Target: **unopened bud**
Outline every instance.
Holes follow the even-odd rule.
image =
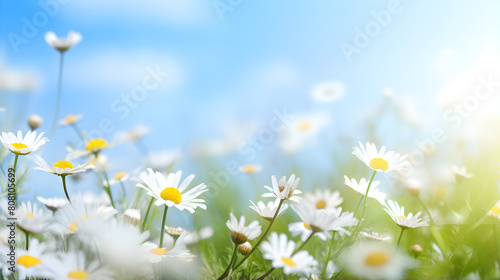
[[[138,209],[129,209],[127,210],[126,210],[123,217],[123,221],[127,223],[131,224],[135,226],[139,225],[141,220],[140,210]]]
[[[416,244],[411,247],[411,251],[417,256],[418,256],[423,253],[423,249],[420,245]]]
[[[239,245],[238,244],[238,249],[239,253],[243,255],[247,255],[252,249],[252,245],[248,242],[244,242],[246,243],[243,243]]]
[[[33,130],[34,130],[41,126],[43,123],[43,119],[38,115],[34,114],[28,117],[28,124],[32,131]]]
[[[238,245],[243,243],[247,241],[248,239],[249,238],[245,235],[241,233],[234,231],[232,231],[231,234],[231,239],[233,242],[234,243]]]

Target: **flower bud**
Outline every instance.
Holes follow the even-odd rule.
[[[43,123],[43,119],[38,115],[34,114],[28,117],[28,124],[32,131],[33,130],[34,130],[41,126]]]
[[[411,251],[416,255],[414,256],[418,256],[423,253],[423,249],[420,245],[416,244],[411,247]]]
[[[138,209],[130,209],[126,210],[123,217],[123,221],[132,225],[137,226],[140,224],[141,219],[140,210]]]
[[[238,248],[239,253],[243,255],[247,255],[252,249],[252,245],[248,242],[244,242],[246,243],[239,244],[237,250]]]
[[[241,233],[234,231],[232,231],[231,234],[231,239],[233,242],[234,243],[238,245],[243,243],[247,241],[248,239],[249,238],[245,235]]]

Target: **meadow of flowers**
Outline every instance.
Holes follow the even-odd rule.
[[[222,143],[205,143],[187,151],[150,151],[145,143],[146,137],[163,137],[169,134],[155,135],[147,126],[139,125],[112,138],[92,138],[81,125],[82,115],[61,113],[61,98],[68,95],[63,89],[64,57],[83,40],[78,32],[70,31],[65,38],[47,31],[45,41],[59,56],[58,86],[53,120],[45,120],[33,113],[21,126],[2,124],[0,155],[0,279],[332,279],[500,279],[500,197],[498,183],[500,168],[495,139],[481,139],[485,144],[469,149],[460,136],[449,145],[447,156],[436,156],[436,149],[409,150],[407,146],[387,144],[372,131],[381,115],[387,112],[396,114],[399,121],[414,125],[418,120],[409,109],[396,102],[391,88],[383,91],[384,102],[373,111],[363,127],[368,133],[364,139],[337,141],[333,147],[325,145],[319,147],[333,164],[327,171],[320,167],[324,162],[289,156],[312,142],[327,121],[323,116],[295,117],[280,131],[276,141],[282,153],[269,153],[270,159],[261,164],[247,163],[230,167],[246,179],[235,179],[226,184],[228,173],[218,173],[224,163],[220,155],[239,149],[240,142],[230,138]],[[321,103],[337,102],[346,92],[341,82],[331,81],[316,85],[311,91],[311,98]],[[115,172],[112,151],[128,145],[135,148],[141,159],[127,162],[132,168]],[[41,182],[52,175],[59,184],[51,187],[58,195],[45,195]],[[195,174],[181,170],[179,166],[186,156],[196,158]],[[79,137],[77,141],[67,141],[67,146],[51,147],[54,137],[64,138],[70,135]],[[57,149],[65,156],[53,162],[46,152],[48,148]],[[289,164],[277,166],[274,157],[283,157]],[[17,110],[7,104],[0,112]]]

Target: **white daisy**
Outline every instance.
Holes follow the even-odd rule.
[[[491,216],[496,217],[499,219],[500,219],[500,200],[488,211],[487,215]]]
[[[238,169],[240,172],[250,174],[257,173],[261,171],[261,166],[259,165],[250,164],[246,164],[239,167]]]
[[[270,201],[267,205],[263,202],[261,201],[257,202],[257,205],[250,201],[252,205],[253,206],[249,206],[252,210],[256,211],[261,217],[269,221],[271,221],[276,213],[276,211],[279,205],[280,201],[281,200],[277,199],[274,201]],[[287,209],[289,204],[283,203],[276,217],[277,218],[281,216]]]
[[[143,244],[149,237],[149,231],[141,232],[139,228],[124,222],[118,222],[114,219],[88,219],[86,227],[87,227],[86,234],[92,236],[92,240],[95,244],[93,248],[98,251],[103,262],[111,268],[115,268],[116,270],[134,274],[142,270],[140,260],[145,260],[147,257],[147,251],[143,248]]]
[[[118,132],[116,136],[117,141],[120,142],[135,142],[141,139],[145,136],[150,133],[151,129],[147,126],[139,124],[139,125],[134,126],[131,130],[124,132]]]
[[[303,222],[295,222],[289,224],[288,229],[293,237],[298,236],[300,235],[300,239],[304,242],[308,239],[312,232],[313,232],[311,228],[307,223]],[[318,232],[314,234],[322,240],[325,241],[331,237],[332,235],[331,233],[327,231],[322,231],[324,232]]]
[[[406,270],[416,266],[416,261],[412,258],[401,252],[394,246],[383,242],[364,241],[358,245],[350,248],[349,250],[344,256],[346,268],[355,276],[368,279],[400,279],[404,278]]]
[[[276,197],[280,199],[289,199],[298,202],[300,198],[293,195],[295,195],[303,193],[299,190],[296,190],[297,186],[300,181],[300,178],[295,179],[295,174],[292,174],[287,182],[285,176],[283,176],[278,183],[276,177],[272,175],[272,187],[265,186],[266,189],[270,191],[270,193],[263,194],[262,197]]]
[[[465,166],[461,166],[453,165],[452,168],[453,172],[458,176],[462,178],[466,178],[469,179],[473,177],[473,174],[468,172],[466,167]]]
[[[80,42],[82,38],[81,34],[77,32],[70,30],[72,31],[69,31],[66,38],[61,37],[57,37],[57,36],[54,32],[50,31],[45,34],[45,41],[53,48],[61,52],[64,52],[70,49]]]
[[[130,177],[134,175],[138,170],[134,170],[133,172],[129,173],[121,171],[116,173],[110,180],[109,178],[109,185],[112,185],[110,186],[120,183],[124,183],[130,179]],[[104,186],[108,186],[108,182],[107,181],[103,181],[102,183]]]
[[[317,209],[322,209],[326,211],[335,211],[339,205],[343,202],[343,199],[338,191],[331,191],[327,189],[325,190],[316,189],[315,193],[309,193],[305,194],[303,199],[301,203]]]
[[[365,147],[360,141],[360,147],[354,147],[353,155],[354,154],[369,167],[378,172],[381,171],[385,172],[395,170],[405,170],[410,163],[406,159],[409,155],[401,155],[392,151],[385,152],[386,148],[384,145],[378,152],[375,144],[367,142]]]
[[[386,236],[375,232],[367,233],[369,232],[360,232],[361,235],[365,238],[370,240],[381,241],[387,241],[391,240],[391,238],[390,236]]]
[[[187,248],[184,242],[187,232],[183,232],[176,240],[170,235],[166,234],[164,238],[164,248],[159,248],[156,244],[149,242],[144,243],[143,247],[147,249],[148,253],[148,258],[151,263],[158,263],[164,260],[170,260],[174,259],[185,262],[192,262],[196,256],[191,253]]]
[[[72,163],[68,161],[64,160],[59,161],[54,164],[52,169],[40,156],[36,155],[32,157],[33,161],[39,166],[34,168],[40,170],[60,176],[64,176],[71,175],[75,173],[84,172],[90,169],[94,168],[94,166],[90,164],[84,164],[74,167]]]
[[[397,202],[391,200],[387,200],[384,205],[386,213],[387,212],[397,225],[404,229],[409,229],[418,227],[429,226],[428,221],[429,223],[429,218],[427,217],[420,218],[421,212],[419,212],[414,216],[413,213],[409,213],[407,217],[405,214],[404,207],[400,206]]]
[[[206,210],[206,206],[203,199],[198,199],[197,197],[204,192],[208,191],[205,184],[200,184],[188,191],[185,191],[189,184],[191,183],[195,176],[191,175],[189,176],[179,185],[182,173],[182,171],[178,171],[177,173],[171,173],[167,176],[167,180],[160,172],[155,172],[149,167],[147,171],[140,174],[141,183],[137,184],[137,186],[146,190],[148,194],[156,199],[155,206],[165,205],[169,207],[174,206],[181,211],[185,209],[194,214],[194,210],[198,207]]]
[[[346,212],[342,213],[342,208],[338,207],[336,212],[328,212],[323,210],[319,210],[313,207],[302,205],[292,205],[291,207],[299,216],[303,222],[305,227],[311,232],[319,233],[320,232],[337,231],[349,234],[349,232],[344,228],[356,225],[358,221],[351,212]]]
[[[313,97],[316,101],[323,102],[334,102],[340,99],[345,93],[345,87],[342,83],[334,81],[328,81],[330,82],[325,82],[318,84],[314,86],[311,93]]]
[[[255,239],[256,237],[260,236],[261,232],[262,232],[261,227],[258,221],[252,221],[247,227],[245,224],[245,217],[241,216],[239,221],[231,212],[230,215],[230,220],[226,221],[226,226],[230,229],[231,233],[231,237],[232,241],[236,244],[241,244],[249,240]]]
[[[365,195],[368,187],[369,181],[364,178],[360,178],[359,184],[354,178],[350,179],[346,176],[344,176],[345,182],[345,184],[351,188],[355,191],[363,195]],[[379,181],[372,181],[368,195],[368,197],[376,199],[379,203],[383,204],[385,200],[386,196],[386,194],[382,192],[378,189],[378,187],[380,183]]]
[[[90,261],[86,263],[86,258],[84,254],[80,252],[69,252],[67,253],[60,254],[50,267],[50,269],[56,277],[53,279],[64,280],[89,279],[110,280],[115,279],[112,271],[106,267],[99,264],[99,260]]]
[[[18,279],[25,279],[33,277],[40,278],[53,278],[54,276],[50,270],[50,266],[53,265],[54,259],[53,255],[46,253],[46,244],[40,243],[37,239],[33,239],[30,245],[28,250],[18,250],[17,255],[17,263],[16,268]]]
[[[93,219],[100,219],[106,221],[112,218],[118,211],[112,207],[104,204],[86,203],[83,196],[81,194],[74,200],[73,204],[68,204],[58,210],[55,214],[55,219],[61,232],[67,234],[75,234],[85,239],[92,237],[86,235],[87,232],[92,232],[91,226],[87,223]]]
[[[96,138],[88,141],[87,140],[86,147],[86,152],[89,153],[97,154],[102,151],[102,150],[110,147],[114,145],[108,143],[105,139],[100,138]]]
[[[18,131],[17,136],[10,132],[8,133],[2,132],[2,136],[0,138],[1,143],[2,142],[3,146],[13,153],[20,155],[26,155],[37,150],[47,142],[50,140],[46,137],[43,137],[43,132],[38,135],[35,131],[28,131],[23,139],[22,131]]]
[[[59,121],[59,125],[63,126],[72,125],[76,123],[80,120],[82,119],[82,115],[80,115],[68,114],[66,117]]]
[[[296,245],[294,241],[288,240],[286,234],[282,233],[279,236],[276,232],[272,232],[269,237],[268,241],[264,241],[261,245],[261,249],[263,253],[264,258],[272,261],[272,268],[282,268],[285,274],[299,273],[309,275],[319,263],[306,251],[300,251],[295,254],[293,254]]]
[[[324,114],[316,114],[318,115],[299,116],[289,121],[287,125],[281,133],[278,140],[278,145],[282,150],[288,154],[292,154],[297,152],[308,146],[312,146],[320,133],[330,120],[328,115]]]
[[[60,208],[68,204],[68,203],[67,199],[58,197],[50,198],[45,198],[38,196],[37,199],[39,201],[43,204],[49,209],[53,211],[55,211]]]
[[[29,202],[24,202],[16,209],[17,225],[19,228],[25,232],[33,234],[38,234],[50,231],[52,228],[51,224],[53,223],[52,216],[52,212],[47,210],[44,211],[42,208],[37,207],[37,205],[28,201]]]

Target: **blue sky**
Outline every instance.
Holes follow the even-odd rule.
[[[82,42],[66,53],[61,116],[72,113],[85,115],[80,125],[87,130],[95,129],[103,118],[110,118],[117,131],[129,129],[140,122],[152,127],[152,134],[145,140],[151,150],[183,148],[194,141],[219,137],[227,120],[252,120],[265,123],[272,115],[272,109],[286,107],[295,114],[324,113],[332,117],[328,129],[366,140],[358,118],[372,106],[383,101],[382,90],[390,86],[398,98],[406,100],[421,114],[423,125],[420,133],[424,135],[435,122],[431,116],[439,114],[436,98],[441,91],[461,76],[487,50],[498,51],[500,5],[495,1],[472,2],[468,1],[366,1],[362,4],[345,1],[241,1],[224,14],[224,19],[219,18],[211,0],[129,1],[69,1],[65,4],[57,4],[58,11],[46,16],[47,21],[39,26],[31,39],[22,34],[23,17],[33,24],[33,17],[45,13],[41,3],[58,3],[57,1],[0,1],[0,71],[28,73],[36,77],[37,84],[32,93],[0,92],[0,101],[5,102],[8,109],[0,118],[9,118],[12,130],[27,129],[24,124],[26,117],[34,113],[41,115],[46,122],[42,130],[49,131],[55,105],[58,53],[49,47],[42,38],[50,30],[63,37],[71,29],[83,34]],[[165,69],[170,75],[123,120],[110,109],[112,103],[141,83],[148,67]],[[397,5],[399,10],[369,41],[349,62],[345,58],[340,47],[344,43],[355,46],[356,27],[364,31],[375,20],[373,14],[388,10],[390,5]],[[341,101],[331,104],[318,104],[311,99],[310,91],[315,84],[331,80],[343,82],[347,92]],[[72,130],[59,127],[47,148],[47,161],[54,161],[65,155],[62,145],[78,139]],[[27,40],[16,50],[9,39],[13,32]],[[389,142],[397,132],[388,124],[380,128]],[[111,152],[119,163],[131,147]],[[111,140],[113,134],[104,136]]]

